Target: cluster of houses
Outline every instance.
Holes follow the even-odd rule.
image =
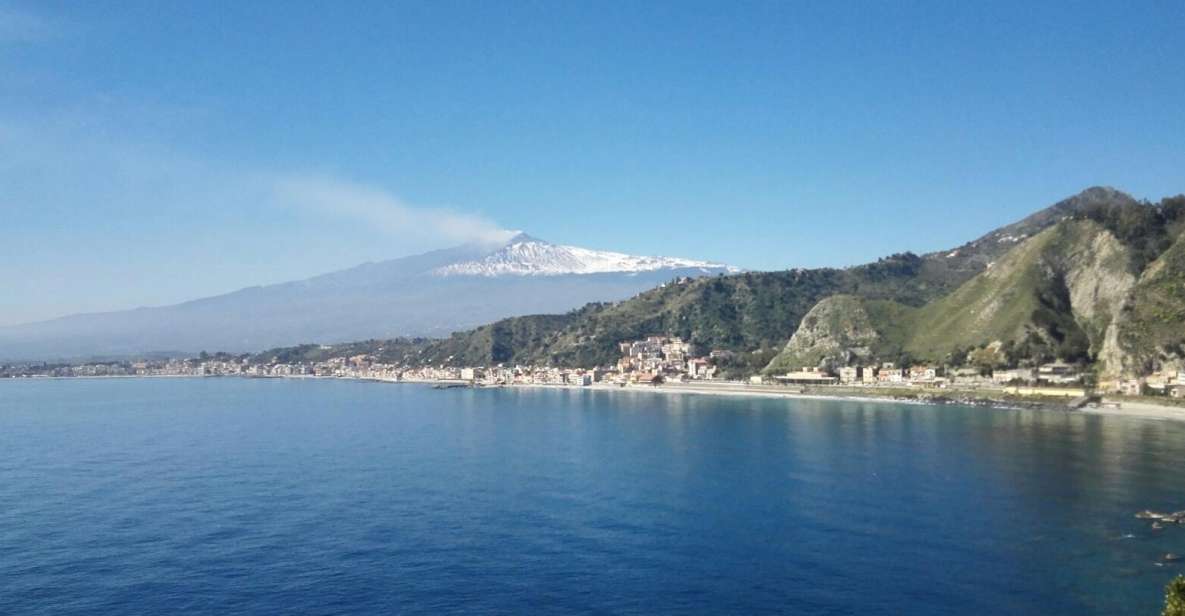
[[[587,386],[595,383],[640,384],[713,380],[717,375],[717,363],[731,354],[727,351],[712,351],[708,356],[695,356],[692,345],[677,337],[650,336],[618,344],[621,355],[615,365],[585,369],[532,366],[451,367],[445,366],[413,367],[384,363],[367,354],[309,362],[257,362],[246,358],[177,359],[129,362],[103,362],[67,365],[0,366],[0,377],[209,376],[286,377],[340,377],[389,381],[458,382],[479,385],[550,385]],[[1085,376],[1078,366],[1062,362],[1045,363],[1037,367],[998,369],[986,375],[976,368],[949,368],[926,364],[899,366],[889,362],[872,365],[842,367],[832,371],[809,367],[770,377],[753,376],[750,383],[801,386],[844,385],[866,387],[900,387],[996,389],[1018,394],[1079,395],[1086,393]],[[1128,395],[1162,395],[1185,399],[1185,370],[1164,370],[1144,377],[1100,381],[1095,391]]]
[[[770,380],[777,383],[792,385],[840,385],[865,386],[906,385],[936,387],[945,386],[954,375],[947,376],[941,367],[926,365],[918,365],[907,367],[899,367],[890,361],[878,365],[858,366],[844,366],[833,372],[814,367],[807,367],[781,375],[773,376]],[[752,382],[765,382],[764,377],[753,377]]]
[[[892,385],[903,385],[933,387],[941,387],[952,384],[970,385],[1037,385],[1070,386],[1081,385],[1084,376],[1076,365],[1060,362],[1047,363],[1035,368],[998,369],[986,376],[977,368],[947,368],[942,366],[923,364],[901,367],[889,361],[878,365],[841,367],[833,373],[819,368],[805,367],[800,370],[772,377],[775,382],[790,384],[826,385],[833,384],[877,386]]]
[[[214,374],[219,370],[226,369],[230,373],[230,369],[220,366],[221,362],[197,362],[178,359],[171,360],[127,362],[97,362],[78,364],[33,364],[0,366],[0,377],[56,377],[60,378],[77,377],[156,376],[202,376]],[[237,366],[232,373],[239,373]]]
[[[621,384],[650,384],[662,381],[710,380],[716,376],[715,361],[728,356],[728,351],[716,351],[705,357],[694,357],[691,344],[676,337],[652,336],[619,345],[622,355],[616,365],[586,369],[527,366],[456,367],[444,366],[411,367],[381,362],[368,353],[313,362],[258,362],[244,356],[236,358],[183,359],[48,366],[24,366],[20,369],[0,367],[0,376],[94,377],[99,376],[225,376],[268,377],[331,377],[397,381],[453,381],[484,385],[541,384],[584,386],[602,382]]]
[[[714,351],[707,356],[694,356],[692,345],[678,337],[650,336],[645,338],[618,344],[621,357],[614,365],[584,369],[533,366],[451,367],[427,367],[403,369],[400,373],[399,380],[455,380],[490,386],[495,385],[518,385],[529,384],[587,386],[595,383],[628,384],[650,384],[669,381],[682,382],[715,379],[717,371],[716,362],[732,354],[726,351]]]
[[[715,378],[717,369],[714,361],[728,356],[728,351],[713,351],[707,356],[694,358],[692,345],[678,337],[650,336],[643,339],[619,343],[620,358],[615,367],[620,380],[632,382],[652,382],[656,379],[671,380],[706,380]]]
[[[1185,399],[1185,370],[1166,369],[1144,377],[1112,380],[1099,382],[1098,390],[1132,396],[1141,395],[1165,395],[1175,398]]]
[[[986,375],[976,368],[948,368],[926,364],[901,367],[889,362],[877,365],[841,367],[833,372],[814,367],[807,367],[770,378],[752,377],[751,381],[755,383],[773,382],[790,385],[823,385],[941,387],[954,386],[973,388],[1001,388],[1012,393],[1032,394],[1079,395],[1085,394],[1085,376],[1078,366],[1060,361],[1024,368],[998,369]],[[1096,387],[1101,392],[1128,395],[1165,395],[1176,398],[1185,398],[1185,371],[1167,370],[1146,377],[1103,381]]]

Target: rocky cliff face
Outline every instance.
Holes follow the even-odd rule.
[[[1131,252],[1110,233],[1093,223],[1075,223],[1075,228],[1067,230],[1073,241],[1063,242],[1064,251],[1050,256],[1061,271],[1069,296],[1072,315],[1089,340],[1090,346],[1089,352],[1099,365],[1101,376],[1116,376],[1122,371],[1123,353],[1117,342],[1120,313],[1136,282],[1136,277],[1127,269],[1131,259]]]
[[[773,359],[765,369],[765,373],[777,373],[809,367],[822,367],[830,369],[867,360],[873,355],[873,348],[881,339],[860,298],[849,295],[835,295],[818,302],[804,317],[799,327],[780,354]]]
[[[1185,230],[1172,245],[1145,269],[1134,286],[1126,304],[1116,320],[1116,331],[1112,333],[1114,352],[1112,362],[1120,365],[1123,373],[1140,374],[1159,369],[1185,369]]]
[[[944,299],[919,311],[907,349],[920,356],[933,357],[941,353],[944,340],[948,351],[961,345],[980,346],[994,341],[1043,343],[1065,358],[1093,358],[1102,363],[1103,373],[1119,372],[1123,353],[1117,342],[1118,318],[1137,280],[1130,270],[1132,252],[1111,233],[1094,222],[1065,220],[1021,243],[986,271]]]
[[[1103,364],[1103,373],[1120,373],[1128,355],[1118,340],[1119,318],[1137,282],[1130,270],[1131,251],[1099,224],[1088,221],[1065,220],[1021,242],[982,272],[946,296],[916,308],[847,295],[824,298],[806,316],[785,348],[766,368],[767,374],[808,366],[829,367],[905,357],[926,361],[942,361],[973,348],[1008,343],[1029,352],[1067,359],[1095,359]]]

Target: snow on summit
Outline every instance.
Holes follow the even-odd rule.
[[[481,258],[447,265],[436,269],[435,273],[442,276],[457,275],[498,276],[506,275],[541,276],[580,274],[645,272],[666,269],[690,269],[699,268],[716,270],[739,271],[735,268],[721,264],[689,259],[655,256],[638,256],[615,252],[593,250],[579,247],[554,244],[520,233],[499,249]]]

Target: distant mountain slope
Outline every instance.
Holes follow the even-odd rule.
[[[1110,211],[1125,212],[1138,211],[1141,204],[1129,195],[1110,187],[1092,187],[1036,212],[1018,221],[993,230],[974,240],[952,249],[927,254],[923,256],[934,270],[949,270],[954,278],[965,280],[982,271],[1024,240],[1034,236],[1063,220],[1089,218],[1104,219]]]
[[[736,353],[721,366],[726,375],[873,361],[924,361],[1032,363],[1056,358],[1097,363],[1101,377],[1141,373],[1160,367],[1185,367],[1185,197],[1166,198],[1156,205],[1140,202],[1110,188],[1092,188],[960,247],[919,256],[907,252],[855,267],[725,274],[729,269],[698,262],[636,257],[619,266],[643,271],[583,274],[620,259],[607,252],[581,260],[583,252],[522,237],[495,249],[460,248],[397,262],[368,265],[300,283],[239,293],[258,293],[272,301],[253,301],[272,310],[263,325],[282,322],[288,305],[298,306],[301,315],[323,312],[342,322],[339,301],[366,306],[376,290],[393,290],[373,323],[407,322],[399,302],[439,307],[428,316],[442,322],[467,316],[483,318],[490,297],[527,315],[499,320],[437,340],[372,341],[327,349],[309,346],[268,351],[276,357],[323,357],[366,352],[404,363],[463,365],[510,363],[588,366],[615,362],[618,342],[656,334],[679,335],[701,350],[726,349]],[[600,295],[633,296],[636,285],[654,286],[623,301],[597,301],[569,311],[591,287]],[[535,293],[567,305],[549,310]],[[651,263],[670,267],[692,263],[688,268],[647,270]],[[681,272],[719,275],[675,279]],[[308,306],[310,296],[324,302],[324,309]],[[211,335],[202,346],[222,349]],[[231,296],[202,300],[218,306]],[[234,315],[250,319],[257,315],[240,309]]]
[[[370,263],[300,281],[244,289],[224,295],[168,306],[107,313],[77,315],[39,323],[0,328],[0,359],[16,360],[131,355],[160,351],[196,352],[200,350],[249,351],[307,342],[329,343],[352,340],[406,336],[436,336],[515,315],[567,311],[589,302],[621,300],[674,278],[736,271],[728,266],[677,258],[640,257],[554,245],[521,234],[504,245],[467,245],[379,263]]]
[[[1014,357],[1110,358],[1113,365],[1124,351],[1115,340],[1117,315],[1132,295],[1135,277],[1149,259],[1159,255],[1184,211],[1180,198],[1167,199],[1155,206],[1137,201],[1113,188],[1092,188],[955,249],[918,256],[906,253],[858,267],[741,274],[701,279],[654,289],[622,303],[591,306],[563,317],[525,317],[456,334],[423,350],[424,363],[485,364],[507,361],[575,366],[609,363],[617,357],[616,342],[654,334],[679,335],[703,349],[720,348],[739,352],[734,374],[790,365],[807,358],[822,359],[834,350],[804,345],[808,353],[784,357],[771,365],[819,302],[840,294],[855,299],[828,307],[826,321],[846,326],[865,318],[879,337],[872,343],[858,331],[846,334],[871,350],[870,357],[941,359],[996,340],[1009,342]],[[810,334],[832,342],[844,337],[833,331]],[[839,356],[860,356],[841,345]],[[844,314],[855,306],[864,312]]]

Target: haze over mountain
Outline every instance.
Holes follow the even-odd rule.
[[[330,343],[350,340],[404,336],[443,336],[457,330],[516,315],[566,311],[594,301],[621,300],[677,277],[739,272],[728,265],[680,258],[638,256],[554,244],[519,233],[503,244],[472,243],[418,255],[359,266],[298,281],[249,288],[169,306],[69,316],[41,322],[0,328],[0,360],[41,360],[98,356],[124,356],[158,352],[196,352],[200,350],[250,351],[305,342]]]

